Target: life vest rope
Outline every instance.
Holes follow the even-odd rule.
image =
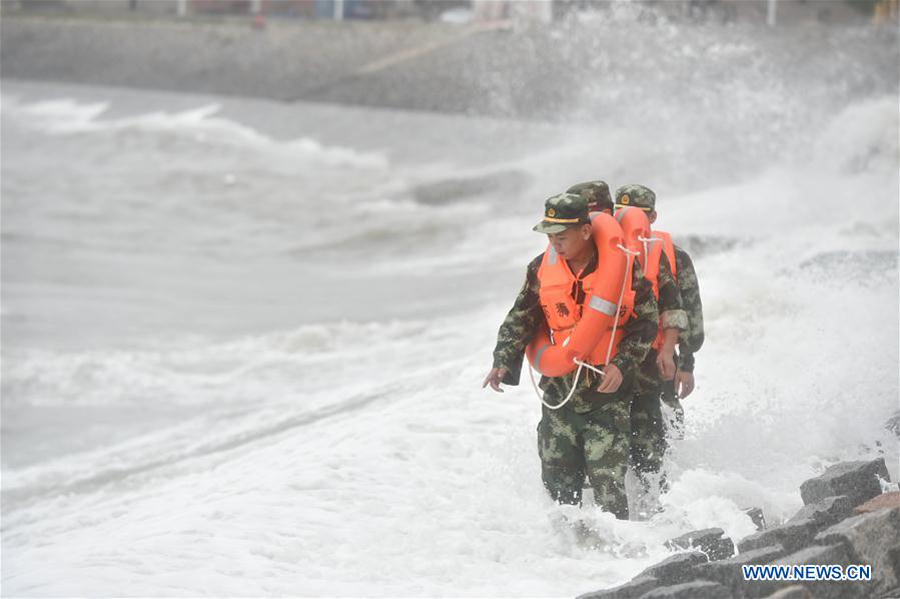
[[[628,278],[631,273],[631,268],[633,264],[633,258],[637,256],[639,252],[635,252],[628,249],[621,244],[617,244],[617,247],[625,253],[628,258],[619,299],[617,306],[616,317],[613,321],[613,327],[605,362],[608,365],[611,356],[617,328],[619,311],[621,307],[624,296],[625,289]]]
[[[639,235],[637,238],[637,240],[643,243],[644,249],[644,264],[646,264],[649,256],[649,243],[656,241],[663,241],[665,239],[651,236],[647,238]],[[634,255],[637,255],[636,251]]]
[[[574,357],[573,362],[578,365],[572,386],[566,398],[561,402],[555,406],[547,403],[544,399],[543,394],[536,382],[533,373],[533,369],[530,361],[528,362],[529,374],[530,379],[537,396],[543,405],[552,410],[556,410],[561,408],[567,404],[573,396],[576,389],[583,368],[587,368],[597,373],[601,376],[605,376],[606,373],[594,366],[578,359]],[[613,320],[613,327],[605,363],[608,364],[612,351],[618,320],[618,316],[624,296],[625,287],[631,272],[632,259],[640,253],[628,249],[621,244],[617,244],[617,248],[624,252],[628,257],[628,263],[624,273],[622,287],[615,314],[617,315]]]

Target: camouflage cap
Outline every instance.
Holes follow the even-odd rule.
[[[614,206],[608,184],[602,180],[595,180],[574,185],[567,190],[567,193],[572,193],[577,194],[584,198],[588,204],[589,211],[601,211],[605,210],[614,211]]]
[[[656,195],[651,189],[642,185],[632,184],[623,186],[617,189],[616,194],[616,209],[628,206],[633,206],[639,208],[645,212],[650,212],[655,210]]]
[[[559,233],[570,227],[591,223],[587,205],[587,201],[579,195],[568,193],[563,193],[548,198],[545,202],[544,219],[532,229],[537,232],[547,234]]]

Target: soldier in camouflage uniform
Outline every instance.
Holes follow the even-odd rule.
[[[571,193],[579,195],[588,202],[588,208],[589,212],[604,212],[611,215],[615,212],[614,204],[610,192],[608,184],[602,180],[595,180],[574,185],[567,190],[567,193]]]
[[[661,398],[672,397],[673,381],[679,380],[678,366],[684,362],[684,356],[674,356],[674,344],[691,338],[691,324],[689,314],[684,308],[684,298],[679,284],[673,277],[668,258],[664,251],[661,256],[658,278],[660,321],[669,332],[659,351],[652,349],[636,374],[635,391],[631,414],[632,438],[631,460],[636,474],[646,490],[650,489],[651,479],[656,478],[660,489],[666,490],[666,483],[662,468],[662,460],[668,446],[666,438],[666,428],[661,409]],[[626,185],[616,191],[616,208],[627,206],[635,207],[645,211],[651,223],[656,220],[654,192],[643,185]],[[682,276],[676,249],[676,269],[678,278]],[[693,302],[696,287],[686,286]],[[691,356],[689,343],[685,343],[686,354]],[[687,273],[694,272],[691,266]]]
[[[675,411],[679,424],[683,423],[683,410],[679,398],[686,398],[693,390],[695,385],[694,372],[695,359],[694,354],[701,349],[704,341],[704,330],[702,306],[697,275],[691,259],[687,252],[678,245],[674,245],[676,264],[676,279],[681,293],[683,306],[687,314],[689,329],[679,337],[678,371],[674,380],[674,387],[670,392],[662,397]]]
[[[680,334],[678,341],[677,372],[673,382],[664,386],[662,398],[676,413],[676,424],[679,430],[683,423],[683,409],[680,400],[691,394],[696,383],[693,375],[695,360],[694,355],[702,347],[704,340],[703,314],[697,275],[689,254],[677,244],[673,244],[676,264],[676,282],[680,292],[683,306],[688,319],[688,329]],[[645,207],[651,224],[658,218],[655,209],[655,195],[652,191],[637,201]]]
[[[585,369],[571,400],[557,411],[544,407],[538,429],[538,446],[544,484],[553,499],[564,504],[580,505],[586,475],[593,490],[595,502],[621,519],[628,519],[628,509],[624,480],[629,456],[630,436],[630,404],[634,374],[649,350],[658,330],[658,308],[650,283],[645,279],[636,261],[632,273],[632,287],[635,293],[633,315],[622,328],[624,334],[618,345],[618,353],[604,369],[604,378]],[[499,330],[492,369],[483,383],[502,393],[501,384],[518,385],[526,347],[540,327],[547,326],[540,300],[540,280],[538,274],[543,258],[542,253],[528,265],[525,282]],[[592,237],[586,201],[575,194],[561,194],[547,199],[545,206],[545,218],[534,230],[548,235],[550,242],[580,280],[596,271],[598,258]],[[542,377],[539,386],[547,403],[559,405],[572,389],[573,373],[562,377]],[[558,220],[577,222],[573,225],[560,225]]]

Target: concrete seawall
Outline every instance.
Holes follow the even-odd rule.
[[[661,98],[667,110],[678,113],[704,106],[708,114],[723,116],[727,131],[756,114],[762,118],[751,129],[786,118],[801,120],[810,105],[834,101],[836,110],[852,96],[882,93],[896,94],[897,32],[891,28],[820,26],[769,28],[758,25],[719,27],[604,20],[559,22],[547,27],[516,29],[408,21],[343,22],[270,19],[261,29],[245,18],[218,21],[31,16],[6,10],[0,26],[0,62],[3,77],[265,98],[288,102],[308,101],[528,119],[601,121],[624,111],[642,121],[655,114],[664,126],[671,118],[658,112]],[[782,82],[805,96],[797,110],[756,94],[762,85],[771,87]],[[740,93],[711,97],[709,83],[734,79]],[[753,69],[734,70],[747,61]],[[841,73],[841,86],[835,85],[835,72]],[[794,101],[797,92],[781,99]]]
[[[198,23],[187,21],[101,21],[78,19],[7,17],[2,22],[2,64],[4,76],[209,93],[260,96],[287,101],[326,95],[329,90],[352,78],[362,69],[371,63],[424,44],[451,38],[456,31],[443,27],[405,27],[401,24],[332,23],[328,22],[270,23],[263,29],[254,29],[249,22]]]
[[[6,15],[2,21],[2,75],[6,77],[269,98],[282,101],[321,101],[398,108],[506,116],[538,116],[538,102],[522,104],[523,110],[510,110],[508,100],[498,101],[489,61],[476,59],[497,50],[504,55],[501,40],[530,44],[530,38],[472,27],[399,21],[389,22],[269,21],[264,28],[255,28],[248,19],[216,23],[168,20],[137,21],[15,16]],[[521,73],[506,72],[504,77],[518,77]]]

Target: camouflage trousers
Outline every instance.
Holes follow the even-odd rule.
[[[674,391],[673,383],[660,380],[656,364],[656,350],[651,350],[639,369],[636,377],[634,398],[631,403],[630,421],[631,437],[630,458],[632,468],[646,491],[650,489],[651,481],[658,479],[659,490],[666,491],[667,485],[662,467],[663,458],[668,447],[666,436],[666,427],[661,408],[661,398],[669,386]]]
[[[625,488],[625,474],[627,469],[629,453],[630,423],[629,402],[632,392],[630,386],[612,394],[597,394],[596,406],[588,412],[578,413],[570,405],[558,410],[551,410],[544,406],[541,420],[538,426],[538,447],[542,465],[542,480],[552,498],[560,503],[580,505],[586,475],[597,504],[620,519],[628,519],[628,506]]]
[[[665,490],[666,485],[662,469],[663,457],[668,446],[666,438],[666,430],[661,409],[660,388],[648,391],[644,391],[635,395],[631,405],[631,445],[630,452],[631,464],[635,473],[645,488],[649,488],[651,479],[659,477],[660,490]]]

